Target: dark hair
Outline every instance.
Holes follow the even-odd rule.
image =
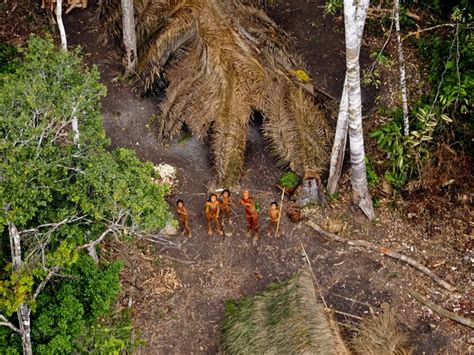
[[[182,203],[184,206],[184,201],[182,199],[178,199],[176,203],[178,205],[180,203]]]
[[[212,197],[215,196],[217,200],[218,197],[217,194],[213,193],[211,193],[208,200],[210,202]]]
[[[278,207],[278,203],[275,201],[274,201],[270,204],[273,205],[274,205]]]
[[[230,197],[231,194],[230,191],[228,189],[224,189],[221,194],[222,196],[226,191]]]

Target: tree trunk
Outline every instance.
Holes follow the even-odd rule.
[[[331,155],[330,170],[327,188],[329,194],[334,194],[337,190],[339,179],[341,175],[347,141],[348,123],[348,104],[347,75],[346,73],[341,99],[334,142]],[[357,30],[358,52],[360,53],[361,44],[367,11],[369,4],[369,0],[361,0],[359,6],[356,10],[356,15],[355,17]]]
[[[327,186],[328,193],[333,194],[337,191],[339,179],[341,175],[347,141],[348,123],[348,106],[347,83],[347,75],[346,75],[340,104],[335,135],[334,142],[331,155],[329,176]]]
[[[22,341],[23,355],[32,355],[31,328],[30,315],[30,311],[29,307],[25,304],[21,304],[17,312],[20,329]]]
[[[137,49],[135,28],[135,24],[133,4],[133,0],[121,0],[122,12],[122,16],[123,40],[126,52],[127,60],[127,67],[126,71],[127,75],[129,75],[135,72],[136,65],[137,61]]]
[[[67,51],[67,41],[66,34],[64,26],[62,19],[62,0],[57,0],[56,3],[56,18],[60,34],[61,42],[63,50]]]
[[[358,33],[356,21],[356,6],[352,0],[344,0],[345,35],[346,47],[346,64],[347,70],[346,75],[347,79],[349,135],[352,171],[352,181],[353,197],[354,203],[358,205],[366,215],[370,219],[374,218],[374,214],[371,197],[368,190],[366,172],[364,144],[362,126],[362,110],[360,80],[359,51],[359,47]]]
[[[405,63],[404,58],[401,38],[400,33],[400,28],[399,13],[400,11],[399,0],[394,0],[394,18],[398,48],[399,63],[400,79],[400,85],[402,100],[403,119],[404,125],[404,135],[407,136],[409,135],[408,104],[405,69]]]
[[[71,125],[72,123],[72,129],[74,134],[73,139],[73,143],[77,146],[78,146],[80,135],[77,117],[73,117],[72,120]]]
[[[25,304],[21,304],[17,312],[18,319],[19,325],[20,333],[22,340],[23,354],[30,355],[32,354],[31,332],[30,311],[29,307]],[[10,222],[8,223],[9,229],[9,233],[12,262],[13,272],[17,271],[21,268],[22,264],[21,251],[21,244],[20,235],[14,223]]]

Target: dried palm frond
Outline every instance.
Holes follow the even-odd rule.
[[[255,110],[263,114],[263,132],[271,150],[281,163],[303,175],[308,168],[319,172],[325,168],[329,155],[331,128],[323,112],[315,105],[312,93],[312,84],[302,61],[291,48],[289,36],[281,30],[264,12],[238,0],[134,0],[138,51],[137,85],[143,93],[155,92],[157,88],[166,87],[160,107],[159,135],[165,142],[179,134],[184,124],[201,140],[210,135],[210,149],[219,182],[230,185],[236,183],[242,172],[249,124]],[[120,0],[104,0],[97,15],[106,28],[105,34],[116,39],[121,39]]]
[[[408,345],[408,340],[404,333],[402,333],[396,323],[396,319],[392,309],[387,304],[383,313],[366,318],[355,328],[359,335],[351,340],[351,345],[356,354],[371,355],[408,355],[413,353]]]

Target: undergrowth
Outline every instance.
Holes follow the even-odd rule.
[[[411,180],[418,179],[435,158],[435,153],[441,144],[446,144],[461,153],[473,154],[474,121],[472,120],[474,84],[474,40],[471,28],[472,24],[472,15],[458,7],[453,7],[451,18],[453,25],[442,27],[444,30],[415,39],[423,70],[428,73],[425,80],[421,85],[423,94],[413,100],[410,116],[410,135],[403,136],[403,119],[401,109],[385,109],[392,120],[371,132],[370,136],[376,140],[378,148],[386,154],[386,160],[384,178],[396,188],[401,189]]]

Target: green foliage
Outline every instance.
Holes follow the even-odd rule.
[[[405,2],[408,7],[416,5],[428,11],[437,16],[447,17],[457,8],[461,9],[465,9],[466,13],[474,13],[474,3],[469,0],[449,0],[451,1],[437,0],[421,1],[415,0],[408,0]]]
[[[98,318],[107,314],[120,290],[119,281],[119,272],[122,264],[114,263],[99,267],[95,265],[89,256],[81,256],[77,262],[66,272],[69,276],[59,282],[50,283],[40,295],[37,300],[32,321],[33,328],[32,333],[32,338],[38,353],[43,354],[60,354],[73,352],[77,347],[75,340],[78,335],[83,333],[88,328],[95,325]]]
[[[142,163],[132,151],[124,149],[110,151],[103,127],[100,101],[107,91],[99,82],[99,73],[96,67],[89,68],[83,63],[79,49],[68,52],[56,49],[51,38],[43,39],[33,36],[14,70],[3,74],[0,79],[0,207],[9,206],[9,211],[0,213],[0,237],[2,242],[8,240],[7,224],[12,221],[22,233],[22,254],[26,257],[21,272],[13,272],[7,264],[8,244],[2,243],[0,266],[0,311],[11,316],[22,302],[32,307],[33,344],[37,353],[58,354],[77,352],[75,339],[96,323],[97,318],[107,314],[119,291],[118,264],[96,267],[78,246],[97,239],[113,222],[137,230],[151,231],[164,227],[171,216],[163,197],[169,192],[169,187],[153,183],[156,174],[151,163]],[[107,352],[115,352],[128,346],[126,339],[111,337],[97,346]],[[53,267],[65,278],[54,277],[34,302],[32,294]],[[0,341],[0,352],[6,352],[18,342],[11,340],[10,332],[2,329],[0,339],[5,339],[5,347]],[[74,117],[78,120],[80,135],[78,143],[74,142],[71,121]]]
[[[17,66],[16,62],[14,60],[18,55],[18,51],[16,47],[7,44],[1,43],[0,44],[0,75],[6,73],[13,73],[15,70]]]
[[[324,13],[327,14],[335,15],[335,14],[343,9],[343,0],[326,0],[325,4],[324,5]]]
[[[381,203],[381,200],[379,196],[374,196],[376,195],[372,196],[372,199],[373,207],[376,208],[380,207]]]
[[[9,316],[16,312],[16,311],[21,304],[27,301],[33,287],[33,279],[32,275],[26,272],[12,272],[12,265],[8,264],[0,275],[0,309],[3,309],[6,316]]]
[[[278,182],[280,186],[285,188],[288,189],[293,189],[297,187],[299,183],[299,180],[297,175],[293,172],[287,172],[280,176],[280,177]]]
[[[379,178],[373,167],[372,162],[369,156],[367,154],[365,157],[365,161],[367,176],[367,181],[369,186],[374,186],[379,182]]]
[[[405,184],[407,180],[413,173],[413,166],[405,147],[405,137],[403,136],[402,127],[403,123],[401,110],[397,110],[393,112],[394,119],[390,122],[369,134],[373,138],[375,138],[379,149],[389,154],[389,159],[385,173],[385,179],[397,188],[401,188]]]
[[[454,136],[453,141],[472,153],[473,149],[474,125],[472,118],[472,113],[474,109],[474,35],[468,27],[467,18],[458,11],[452,15],[460,20],[458,29],[452,29],[448,32],[442,34],[436,33],[428,38],[423,38],[418,42],[420,55],[429,69],[427,81],[431,89],[428,94],[421,97],[419,107],[430,106],[432,113],[438,116],[444,115],[452,119],[453,125],[446,125],[452,121],[442,120],[435,133],[450,133],[444,136]]]
[[[388,154],[389,159],[385,173],[385,179],[397,188],[401,188],[411,179],[418,177],[425,166],[433,157],[433,152],[437,146],[437,142],[442,141],[450,145],[455,145],[462,150],[473,153],[474,123],[471,116],[474,109],[474,38],[468,22],[472,21],[472,17],[455,6],[452,10],[452,20],[458,24],[441,32],[420,38],[418,42],[420,57],[425,63],[428,74],[426,80],[422,85],[426,87],[425,93],[419,97],[410,116],[410,136],[403,136],[403,123],[401,110],[395,110],[390,113],[394,120],[372,132],[370,136],[376,139],[379,148]]]
[[[21,349],[22,349],[20,337],[9,328],[0,326],[0,355],[21,355],[22,353]]]

